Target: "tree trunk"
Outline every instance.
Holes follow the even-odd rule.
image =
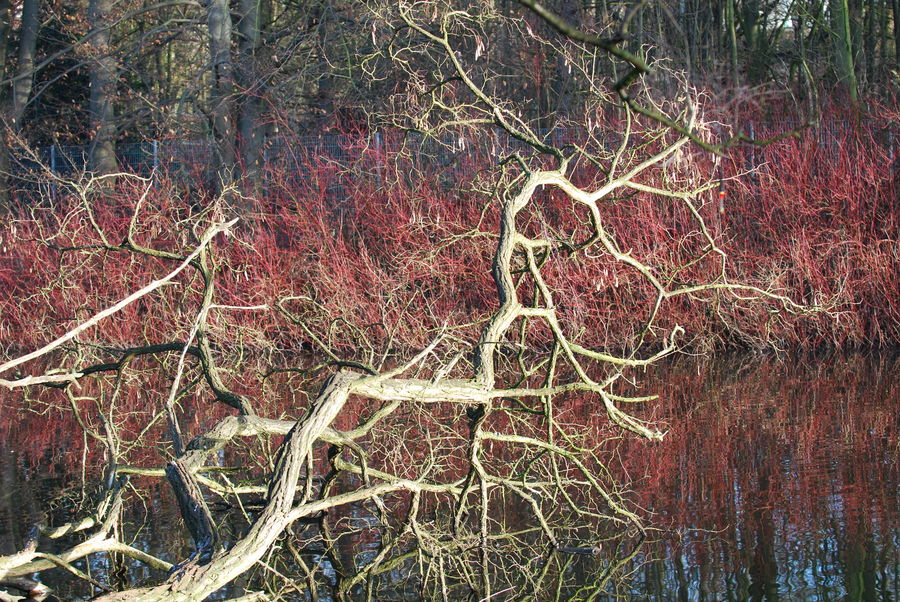
[[[849,15],[849,9],[847,0],[830,0],[830,4],[835,46],[835,65],[840,83],[845,86],[852,102],[856,104],[858,97],[857,82],[856,78]]]
[[[562,54],[557,54],[553,72],[551,76],[550,85],[552,97],[548,107],[548,111],[545,123],[545,128],[552,129],[560,120],[568,117],[571,109],[571,92],[572,70],[571,66]],[[579,23],[575,3],[563,3],[562,10],[558,13],[567,23]]]
[[[878,48],[878,69],[876,73],[876,79],[882,84],[889,82],[889,66],[891,60],[888,53],[888,34],[889,10],[888,0],[882,0],[879,6],[878,17],[878,22],[879,32],[878,37],[879,41]]]
[[[863,24],[865,32],[863,36],[863,44],[864,52],[863,56],[865,77],[864,86],[872,86],[875,81],[876,55],[876,45],[878,40],[876,30],[876,20],[875,18],[877,1],[873,0],[868,6],[860,8],[863,12]]]
[[[234,98],[234,68],[231,57],[232,27],[228,0],[208,0],[207,11],[207,23],[209,36],[212,76],[211,99],[212,128],[216,146],[215,174],[218,181],[214,183],[218,187],[228,187],[235,179],[236,153],[236,139],[233,114]]]
[[[0,216],[9,208],[9,187],[8,182],[9,152],[4,124],[0,122]],[[8,0],[0,0],[0,79],[7,80],[7,58],[11,29],[10,25],[11,9]],[[7,93],[6,86],[0,86],[0,107],[6,107]]]
[[[863,43],[863,39],[865,34],[864,27],[862,0],[847,0],[848,27],[850,32],[851,55],[853,58],[854,72],[860,71],[856,75],[858,88],[860,84],[860,76],[863,76],[862,84],[865,84],[865,65],[866,57]],[[876,0],[868,0],[870,3]]]
[[[21,27],[19,37],[18,61],[16,75],[11,78],[11,85],[7,95],[7,89],[0,97],[0,106],[7,108],[6,125],[16,134],[21,131],[24,112],[31,94],[33,78],[34,62],[39,24],[40,0],[24,0],[21,9]],[[7,208],[10,200],[10,150],[5,131],[0,144],[0,206]],[[2,48],[0,59],[0,76],[7,78],[7,60],[9,41],[11,37],[10,25],[11,9],[10,3],[5,1],[0,4],[0,13],[2,20],[0,27],[0,37]]]
[[[803,13],[798,11],[794,18],[794,30],[798,53],[799,69],[799,78],[803,88],[806,92],[806,101],[809,107],[808,112],[809,117],[817,122],[819,121],[820,108],[818,100],[818,85],[814,78],[811,70],[809,66],[805,29],[805,17]],[[812,28],[816,27],[813,21]]]
[[[12,99],[12,109],[10,115],[10,124],[15,131],[19,131],[26,106],[30,97],[32,88],[34,63],[39,22],[39,0],[24,0],[22,7],[20,42],[18,56],[18,72],[13,82]]]
[[[893,0],[892,5],[893,18],[894,38],[895,65],[900,65],[900,0]]]
[[[238,23],[240,56],[238,78],[242,95],[238,118],[240,158],[244,173],[244,180],[252,195],[258,182],[261,164],[260,152],[263,135],[260,119],[261,92],[262,90],[260,74],[257,65],[257,53],[260,42],[261,27],[260,0],[240,0],[240,19]]]
[[[6,79],[7,58],[11,33],[10,21],[11,13],[11,7],[8,0],[0,0],[0,78]],[[6,95],[1,90],[0,92],[0,98]]]
[[[726,0],[725,16],[728,39],[728,43],[732,84],[736,89],[739,84],[740,80],[737,40],[735,22],[735,0]]]
[[[93,31],[90,43],[92,48],[93,56],[89,64],[90,76],[90,104],[89,108],[93,137],[90,155],[90,168],[99,173],[112,173],[116,171],[115,143],[116,127],[114,119],[114,103],[117,74],[116,58],[111,55],[111,44],[110,15],[113,5],[113,0],[90,0],[88,10],[88,19]]]

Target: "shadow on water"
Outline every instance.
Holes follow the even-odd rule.
[[[560,598],[610,598],[615,594],[636,600],[893,600],[900,595],[900,357],[893,355],[841,355],[784,359],[738,356],[706,361],[685,358],[654,369],[640,382],[641,393],[660,393],[662,398],[643,407],[643,417],[667,424],[669,431],[663,443],[652,444],[623,437],[609,455],[610,470],[631,482],[632,500],[646,511],[649,538],[615,578],[595,592],[588,586],[602,578],[614,560],[579,548],[548,558],[568,581],[557,589]],[[55,456],[28,457],[11,449],[11,442],[0,448],[0,556],[23,548],[36,522],[59,524],[78,514],[68,495],[80,488],[80,474],[65,470]],[[347,536],[339,538],[340,548],[327,555],[313,546],[303,552],[310,563],[323,565],[321,579],[337,581],[338,573],[352,574],[376,557],[381,539],[371,511],[350,506],[334,516],[335,525],[346,524]],[[169,561],[186,557],[191,551],[165,484],[160,482],[131,521],[137,545]],[[414,551],[380,574],[379,599],[417,599],[421,593]],[[612,434],[592,399],[574,397],[560,401],[559,414],[571,422],[592,425],[600,439]],[[90,593],[72,588],[71,579],[57,570],[43,576],[64,600]],[[504,520],[512,532],[532,525],[526,508],[511,508]],[[162,578],[138,565],[126,565],[127,579],[132,585]],[[549,562],[540,550],[526,551],[522,567],[540,573]],[[112,569],[105,554],[78,565],[99,576]],[[517,599],[527,593],[514,576],[510,590],[496,593],[494,600]],[[220,592],[225,597],[241,593],[240,584],[231,592]],[[327,583],[319,599],[327,600]]]

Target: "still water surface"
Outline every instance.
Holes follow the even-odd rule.
[[[650,522],[661,530],[645,551],[646,564],[637,567],[629,591],[633,599],[702,600],[900,600],[900,413],[900,364],[897,357],[859,355],[777,361],[731,358],[708,364],[681,363],[656,375],[674,382],[675,390],[657,414],[671,425],[666,441],[648,454],[628,456],[625,464],[644,475],[634,484],[643,505],[655,513]]]
[[[740,356],[708,361],[683,359],[651,371],[642,382],[642,392],[661,392],[662,398],[643,409],[643,417],[666,423],[669,433],[661,445],[625,440],[618,450],[617,466],[631,479],[635,503],[645,509],[651,535],[629,568],[630,580],[617,582],[617,592],[636,600],[900,600],[900,356],[885,354],[782,359]],[[50,449],[44,456],[28,457],[7,445],[0,448],[0,556],[22,548],[33,524],[40,520],[62,522],[72,509],[61,503],[44,515],[48,500],[59,499],[59,488],[76,486],[81,476],[61,470]],[[184,538],[173,538],[171,510],[162,506],[145,508],[151,519],[137,536],[137,544],[170,561],[186,556],[190,549]],[[66,587],[67,577],[45,572],[45,578],[64,598],[76,595]],[[136,565],[129,568],[132,580],[158,578]],[[94,560],[89,568],[96,574],[106,571],[103,558]],[[585,578],[579,570],[572,579]]]

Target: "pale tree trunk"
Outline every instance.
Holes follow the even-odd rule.
[[[90,157],[91,170],[101,173],[114,173],[117,169],[115,146],[116,125],[114,118],[114,104],[117,74],[116,58],[111,55],[111,31],[109,27],[110,17],[113,6],[113,0],[90,0],[88,8],[88,19],[93,31],[90,43],[94,55],[89,63],[90,77],[90,113],[93,139]]]
[[[211,96],[212,129],[216,144],[216,185],[222,187],[228,186],[234,181],[236,160],[236,139],[233,114],[234,98],[234,67],[231,56],[232,26],[228,0],[209,0],[207,6],[207,24],[209,37],[212,77]]]

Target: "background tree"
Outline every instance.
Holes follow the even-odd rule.
[[[118,167],[115,155],[116,124],[114,119],[117,80],[118,76],[115,58],[113,54],[111,25],[113,4],[112,0],[91,0],[88,7],[88,22],[91,27],[89,45],[93,55],[89,61],[90,83],[90,103],[89,110],[93,135],[90,157],[91,168],[101,174],[114,173]]]
[[[5,107],[4,116],[13,138],[18,138],[22,130],[22,124],[26,106],[31,95],[37,38],[40,1],[36,0],[26,0],[22,2],[19,33],[17,62],[14,69],[8,68],[7,61],[12,39],[12,7],[9,2],[0,3],[0,29],[0,39],[5,40],[0,46],[0,74],[13,74],[8,91],[6,87],[0,88],[0,106]],[[0,138],[0,207],[7,207],[9,194],[6,175],[9,169],[9,136],[3,134]]]
[[[39,146],[58,144],[94,145],[98,170],[112,168],[113,144],[154,138],[215,139],[215,180],[228,182],[225,172],[255,180],[267,137],[345,128],[355,111],[376,107],[387,92],[402,85],[390,70],[379,72],[374,80],[365,74],[376,66],[360,58],[372,55],[371,25],[361,4],[320,1],[307,3],[216,1],[202,3],[180,1],[145,4],[131,1],[108,6],[98,1],[83,5],[19,0],[8,4],[13,37],[6,37],[4,78],[6,123],[28,133],[21,142]],[[764,85],[771,98],[792,98],[813,117],[838,93],[885,100],[896,90],[897,0],[794,0],[741,0],[633,2],[597,2],[589,8],[566,2],[547,2],[545,8],[581,29],[599,32],[636,56],[664,57],[684,70],[693,85],[715,91],[722,104],[746,105],[747,89]],[[533,57],[516,54],[502,28],[482,32],[481,45],[502,51],[482,54],[478,60],[498,72],[527,63],[533,68],[526,82],[504,94],[544,119],[544,127],[551,127],[556,112],[564,113],[579,100],[572,95],[570,69],[537,47]],[[623,67],[598,53],[593,72],[618,78]],[[757,94],[753,102],[774,117],[783,116],[788,101],[765,105]],[[518,10],[515,2],[500,2],[497,9],[509,15]],[[531,26],[537,35],[547,35],[551,27],[537,20]],[[12,102],[13,97],[25,98],[30,80],[37,82],[32,99]],[[669,81],[665,93],[677,94],[677,82]],[[82,81],[92,79],[91,100]],[[510,81],[498,77],[493,85],[508,86]],[[526,101],[536,94],[542,100],[537,105]],[[664,81],[655,81],[656,90],[663,92]],[[27,64],[31,55],[38,57],[33,68]]]

